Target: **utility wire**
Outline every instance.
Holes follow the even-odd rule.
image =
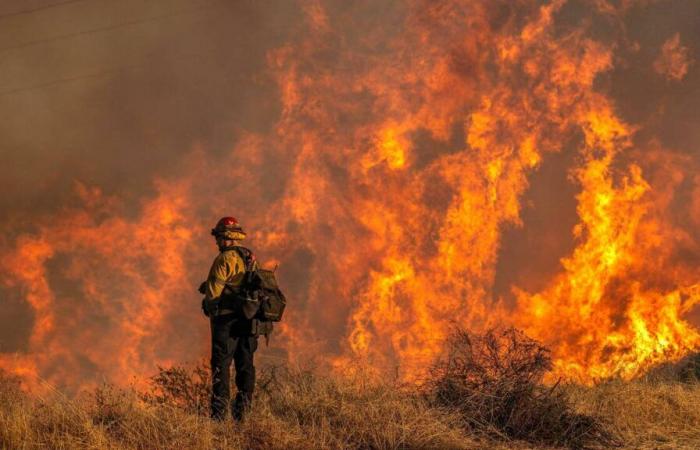
[[[81,80],[86,79],[103,77],[132,69],[138,69],[146,66],[136,65],[124,66],[116,68],[103,70],[98,72],[57,79],[39,84],[11,89],[3,91],[0,91],[0,97],[23,92],[35,90]]]
[[[130,70],[144,69],[148,66],[144,64],[132,64],[132,65],[110,68],[91,73],[65,77],[27,86],[22,86],[5,90],[0,90],[0,97],[3,97],[14,94],[31,91],[87,79],[99,78],[113,75]],[[51,40],[56,40],[90,33],[99,31],[155,21],[174,16],[206,9],[216,6],[212,3],[200,7],[177,11],[167,14],[114,25],[93,30],[87,30],[58,37]],[[175,58],[175,60],[191,59],[201,55],[189,55]],[[71,2],[78,1],[87,1],[85,0],[70,0]],[[26,45],[32,45],[27,42]],[[0,49],[2,51],[7,49]]]
[[[173,12],[166,14],[124,22],[107,26],[90,29],[47,38],[39,39],[22,43],[12,46],[4,47],[0,47],[0,53],[41,44],[48,43],[101,32],[109,31],[120,28],[133,26],[151,22],[159,21],[165,19],[185,14],[200,11],[214,7],[214,2],[197,8],[192,8]]]
[[[65,1],[54,3],[31,9],[23,10],[15,12],[0,15],[0,20],[3,19],[16,16],[29,14],[49,9],[68,4],[82,2],[88,0],[65,0]]]
[[[105,77],[131,70],[135,70],[146,69],[153,64],[135,64],[111,68],[95,72],[57,79],[33,85],[21,87],[0,91],[0,97],[26,92],[78,81],[88,79]],[[192,54],[168,59],[168,62],[175,61],[193,59],[202,56],[201,54]]]

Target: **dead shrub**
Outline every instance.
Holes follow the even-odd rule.
[[[94,424],[102,426],[108,431],[113,427],[123,422],[125,418],[133,414],[136,407],[133,400],[133,393],[125,391],[108,384],[105,384],[96,388],[92,395],[91,402],[88,403],[90,415]]]
[[[693,383],[700,382],[700,352],[697,352],[689,354],[677,361],[668,362],[662,363],[652,367],[643,374],[640,379],[652,382],[670,382]]]
[[[557,384],[548,388],[542,384],[543,376],[553,367],[549,349],[515,329],[511,328],[500,331],[491,330],[482,335],[476,335],[457,328],[448,340],[445,355],[433,366],[426,384],[430,398],[439,405],[458,409],[467,428],[474,432],[542,444],[575,448],[585,448],[590,445],[619,446],[618,439],[605,429],[599,419],[592,416],[576,413],[573,409],[564,390]]]
[[[689,355],[682,359],[679,369],[679,379],[684,382],[696,382],[700,381],[700,353],[694,353]]]
[[[209,409],[211,390],[210,371],[203,362],[192,367],[186,366],[176,366],[165,368],[158,366],[158,373],[150,378],[151,389],[141,395],[143,400],[152,405],[164,405],[176,408],[190,414],[209,416]]]

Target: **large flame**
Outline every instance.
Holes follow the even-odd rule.
[[[25,351],[1,356],[3,368],[65,384],[84,385],[95,381],[95,373],[119,382],[151,372],[156,364],[193,359],[206,353],[206,323],[199,319],[195,288],[215,251],[205,232],[219,216],[233,214],[241,219],[261,260],[280,265],[279,276],[289,291],[290,309],[272,345],[287,357],[319,357],[342,369],[361,359],[380,369],[397,369],[402,377],[410,380],[432,361],[454,324],[477,330],[499,325],[516,325],[553,348],[557,375],[588,381],[615,375],[630,377],[652,364],[677,358],[700,346],[700,331],[683,318],[700,300],[700,273],[679,255],[699,252],[693,230],[673,220],[671,200],[682,181],[699,184],[685,173],[683,157],[665,148],[637,148],[634,137],[640,126],[626,122],[599,82],[613,68],[617,44],[595,39],[585,25],[557,24],[566,2],[459,0],[382,5],[372,2],[343,6],[304,1],[305,22],[293,42],[268,52],[269,69],[277,83],[282,111],[270,135],[247,134],[225,157],[214,161],[198,148],[183,163],[182,177],[155,181],[155,195],[144,198],[136,215],[117,199],[103,196],[97,188],[76,185],[83,205],[46,218],[1,249],[4,288],[19,293],[32,310],[34,322]],[[577,152],[566,172],[579,191],[575,198],[578,223],[570,232],[574,250],[562,254],[558,274],[542,276],[536,292],[514,284],[507,295],[494,289],[505,230],[526,226],[521,217],[531,180],[553,153]],[[593,11],[615,24],[634,3],[624,1],[619,8],[600,0]],[[700,202],[696,188],[692,205]]]

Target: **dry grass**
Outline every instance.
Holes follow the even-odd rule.
[[[586,413],[594,412],[610,423],[618,435],[622,437],[625,448],[638,449],[700,449],[700,384],[696,381],[691,382],[638,380],[633,382],[613,381],[588,388],[577,386],[566,387],[571,399],[579,411]]]
[[[0,376],[0,448],[16,449],[53,448],[136,449],[208,448],[264,449],[360,448],[367,449],[542,449],[555,447],[525,442],[523,438],[538,441],[522,430],[509,433],[503,424],[513,427],[515,418],[531,432],[544,423],[557,429],[575,417],[593,418],[621,439],[623,449],[700,449],[700,384],[695,381],[680,382],[672,378],[628,382],[614,381],[592,387],[566,386],[556,395],[555,407],[537,411],[542,405],[533,399],[543,395],[536,376],[520,378],[534,382],[526,389],[511,389],[519,385],[494,377],[495,386],[512,386],[497,395],[506,398],[509,392],[530,393],[510,405],[520,405],[513,416],[493,414],[499,421],[480,425],[468,420],[474,409],[464,409],[464,402],[450,405],[423,391],[379,381],[370,382],[358,371],[353,377],[330,377],[308,370],[281,368],[261,370],[254,412],[243,424],[213,422],[203,415],[207,410],[207,372],[199,368],[163,368],[153,380],[153,389],[147,394],[107,387],[69,399],[57,392],[41,397],[31,397],[21,392],[17,380]],[[477,400],[477,411],[509,411],[500,400],[491,403],[472,392],[471,401]],[[605,448],[606,442],[593,439],[583,443],[591,447]],[[518,417],[528,404],[534,409]],[[517,360],[511,360],[510,370],[518,368]],[[550,422],[556,416],[562,423]],[[485,384],[484,389],[491,389],[494,385]]]
[[[75,399],[68,399],[57,393],[44,398],[30,398],[20,392],[17,385],[5,378],[0,384],[0,448],[67,448],[154,449],[188,448],[197,449],[219,448],[262,449],[359,448],[433,448],[437,449],[466,448],[509,448],[501,443],[482,443],[459,428],[459,417],[452,412],[429,407],[426,402],[397,388],[375,383],[360,383],[352,379],[337,380],[301,370],[279,369],[261,374],[261,385],[252,416],[240,426],[231,422],[219,423],[191,411],[191,405],[185,405],[180,397],[165,397],[162,390],[148,395],[106,387]]]

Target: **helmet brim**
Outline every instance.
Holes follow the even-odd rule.
[[[211,233],[213,236],[231,240],[241,240],[245,239],[247,235],[242,229],[232,230],[219,230],[213,229]]]

